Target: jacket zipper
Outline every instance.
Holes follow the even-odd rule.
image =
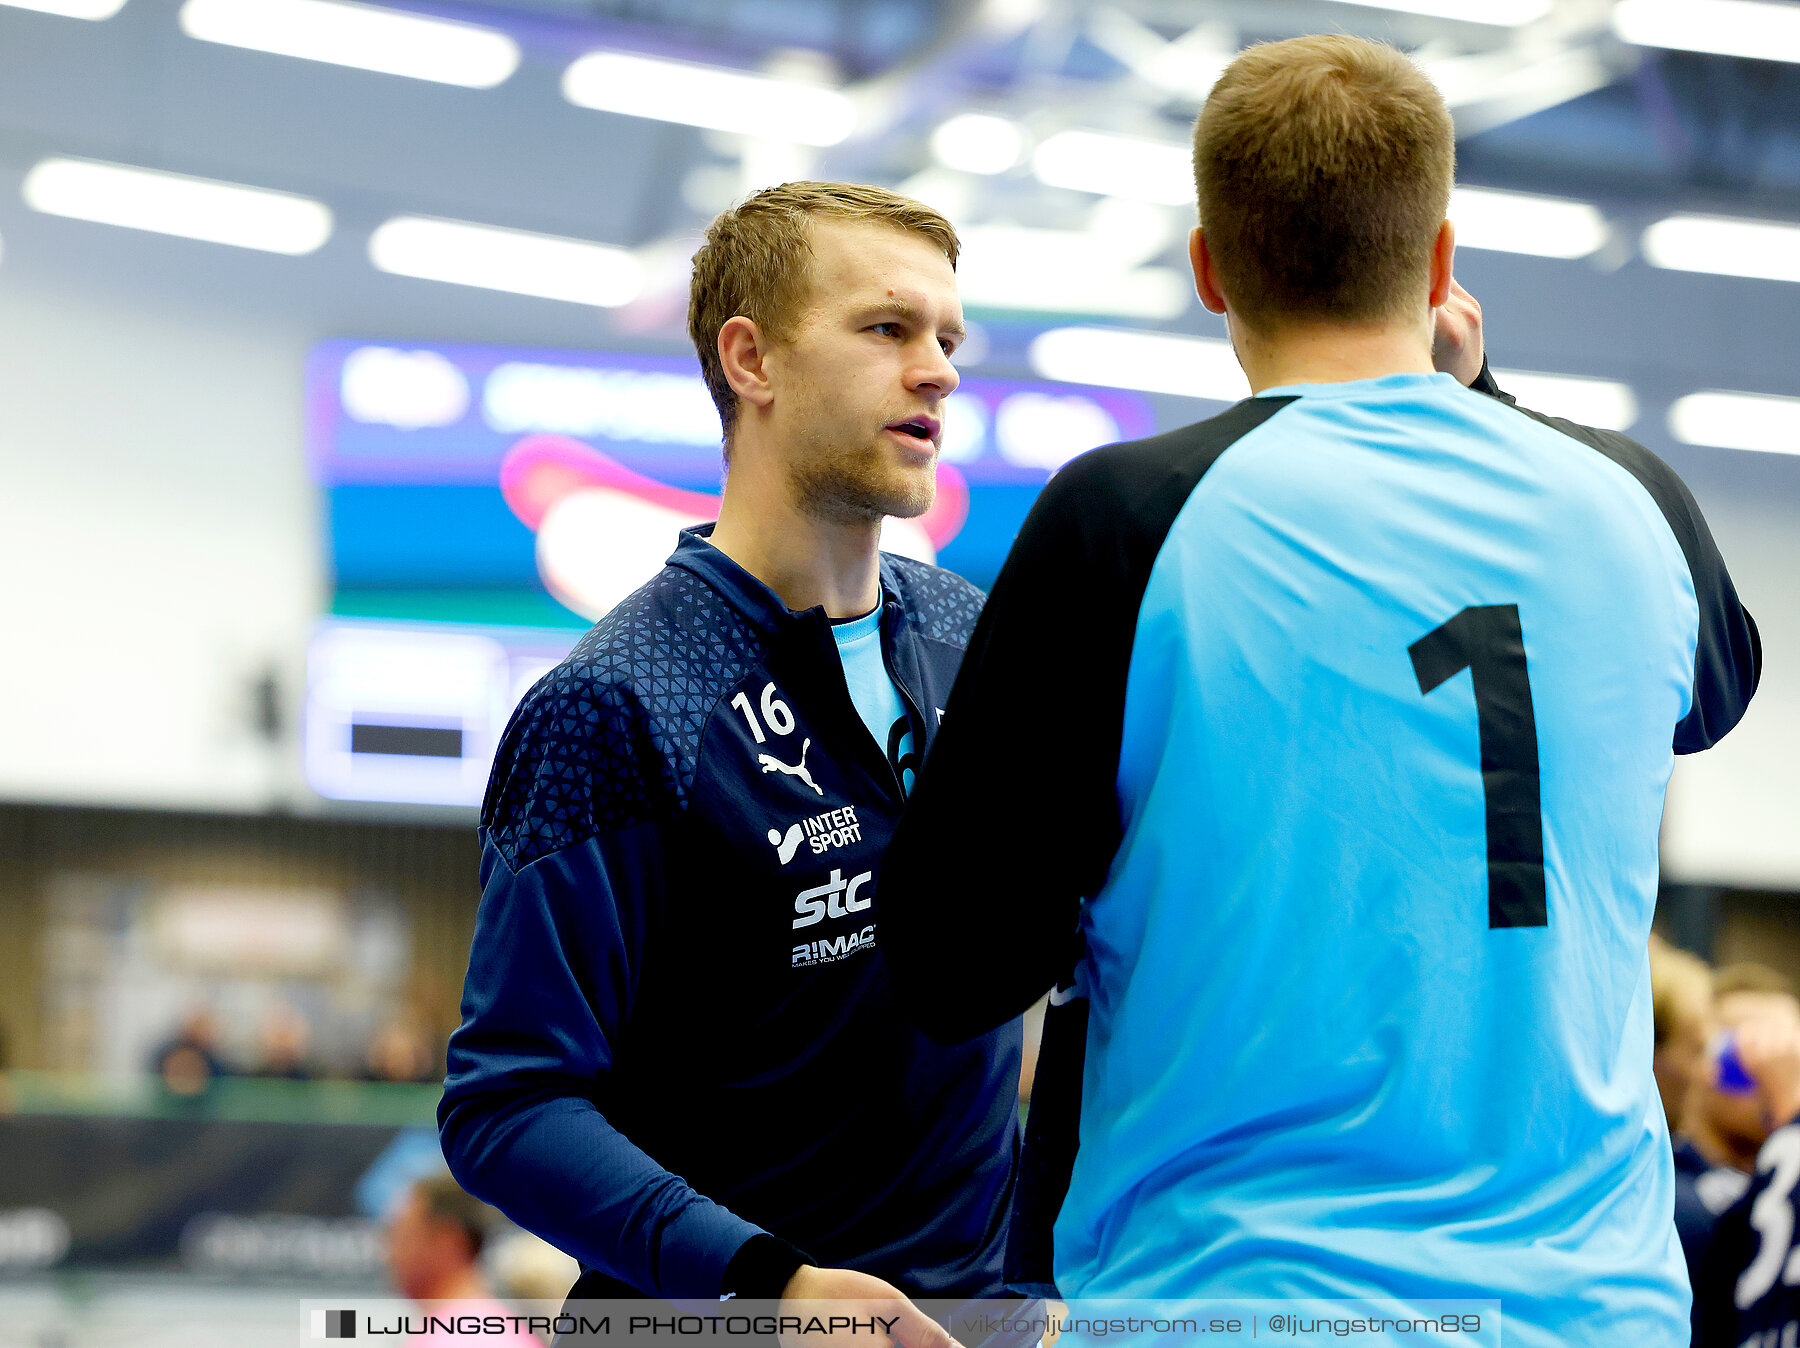
[[[891,633],[899,612],[899,605],[884,600],[881,630],[881,647],[884,669],[891,683],[899,694],[907,713],[914,742],[914,753],[922,769],[925,740],[923,716],[911,692],[896,672],[893,664]],[[899,802],[904,805],[907,795],[900,771],[888,757],[886,746],[879,746],[893,778]]]

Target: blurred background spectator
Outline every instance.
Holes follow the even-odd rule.
[[[278,1003],[265,1013],[258,1031],[258,1054],[247,1074],[258,1078],[302,1081],[311,1080],[315,1076],[308,1059],[312,1035],[306,1020],[290,1004]]]
[[[1713,976],[1706,963],[1690,953],[1672,946],[1654,932],[1649,940],[1653,1003],[1654,1043],[1654,1071],[1670,1134],[1681,1133],[1682,1110],[1691,1084],[1699,1068],[1713,1029]]]
[[[508,1313],[507,1307],[495,1298],[480,1261],[489,1232],[498,1217],[492,1209],[467,1195],[447,1173],[416,1180],[405,1192],[385,1227],[386,1263],[395,1288],[427,1312],[446,1318]],[[535,1344],[539,1341],[526,1334],[502,1335],[459,1335],[450,1331],[431,1329],[408,1337],[409,1348],[449,1348],[453,1345]]]
[[[1674,1149],[1676,1184],[1674,1218],[1694,1294],[1694,1342],[1701,1343],[1721,1334],[1738,1343],[1731,1317],[1729,1283],[1735,1285],[1746,1257],[1741,1240],[1721,1248],[1720,1229],[1749,1191],[1761,1148],[1800,1105],[1800,1100],[1779,1081],[1760,1080],[1757,1074],[1768,1055],[1747,1067],[1740,1049],[1744,1042],[1800,1045],[1800,1003],[1792,978],[1755,961],[1738,961],[1715,971],[1699,958],[1653,934],[1649,947],[1655,1032],[1654,1066]]]
[[[567,1297],[579,1274],[579,1266],[576,1260],[530,1233],[515,1228],[494,1243],[488,1261],[497,1291],[511,1303],[546,1302],[559,1304]]]
[[[186,1012],[175,1035],[157,1047],[150,1056],[150,1069],[169,1093],[175,1096],[189,1098],[200,1096],[218,1079],[227,1073],[225,1066],[217,1054],[217,1033],[215,1017],[208,1007],[196,1007]]]
[[[363,1079],[374,1082],[435,1083],[442,1080],[442,1054],[434,1050],[421,1026],[410,1015],[402,1014],[389,1018],[378,1025],[370,1035],[364,1056]]]
[[[1756,1155],[1771,1128],[1753,1091],[1721,1087],[1716,1059],[1692,1078],[1682,1117],[1682,1131],[1711,1165],[1747,1175],[1754,1169]],[[1714,972],[1711,1022],[1716,1032],[1735,1033],[1764,1020],[1800,1025],[1800,997],[1796,997],[1793,980],[1766,966],[1746,960],[1729,965]]]

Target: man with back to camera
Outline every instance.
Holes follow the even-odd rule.
[[[1054,1220],[1054,1280],[1067,1297],[1499,1297],[1509,1346],[1686,1343],[1688,1289],[1672,1221],[1669,1140],[1653,1079],[1646,941],[1656,892],[1658,823],[1674,753],[1708,748],[1740,719],[1757,682],[1759,644],[1692,497],[1669,469],[1629,438],[1527,413],[1432,373],[1430,313],[1451,289],[1453,126],[1430,81],[1393,49],[1347,37],[1312,37],[1249,49],[1215,85],[1194,129],[1199,218],[1191,249],[1199,295],[1225,318],[1254,395],[1210,422],[1081,457],[1053,479],[1027,519],[972,639],[940,733],[887,862],[882,941],[899,992],[927,1030],[949,1042],[1011,1017],[1064,974],[1076,950],[1090,1002],[1074,1167]],[[986,976],[938,982],[945,940]]]
[[[959,382],[949,357],[965,334],[955,284],[956,234],[935,210],[875,187],[793,182],[758,193],[714,221],[694,263],[689,326],[726,433],[727,476],[717,524],[686,531],[664,570],[605,617],[521,703],[500,746],[481,819],[484,890],[440,1120],[445,1153],[462,1184],[583,1263],[573,1297],[852,1297],[896,1303],[908,1345],[947,1341],[901,1294],[966,1298],[996,1292],[1012,1170],[1020,1033],[1016,1021],[951,1049],[923,1037],[893,1001],[875,946],[880,860],[910,782],[914,748],[929,743],[982,595],[950,572],[877,551],[883,516],[917,517],[931,505],[945,399]]]

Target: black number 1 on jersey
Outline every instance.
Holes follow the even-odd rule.
[[[1539,762],[1534,708],[1518,606],[1509,604],[1468,607],[1408,647],[1420,690],[1425,695],[1465,668],[1471,672],[1478,722],[1480,761],[1485,804],[1490,928],[1547,926]]]

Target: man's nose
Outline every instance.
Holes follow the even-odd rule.
[[[960,376],[946,353],[934,343],[921,361],[915,366],[908,386],[915,389],[935,387],[943,397],[951,393],[959,386]]]

